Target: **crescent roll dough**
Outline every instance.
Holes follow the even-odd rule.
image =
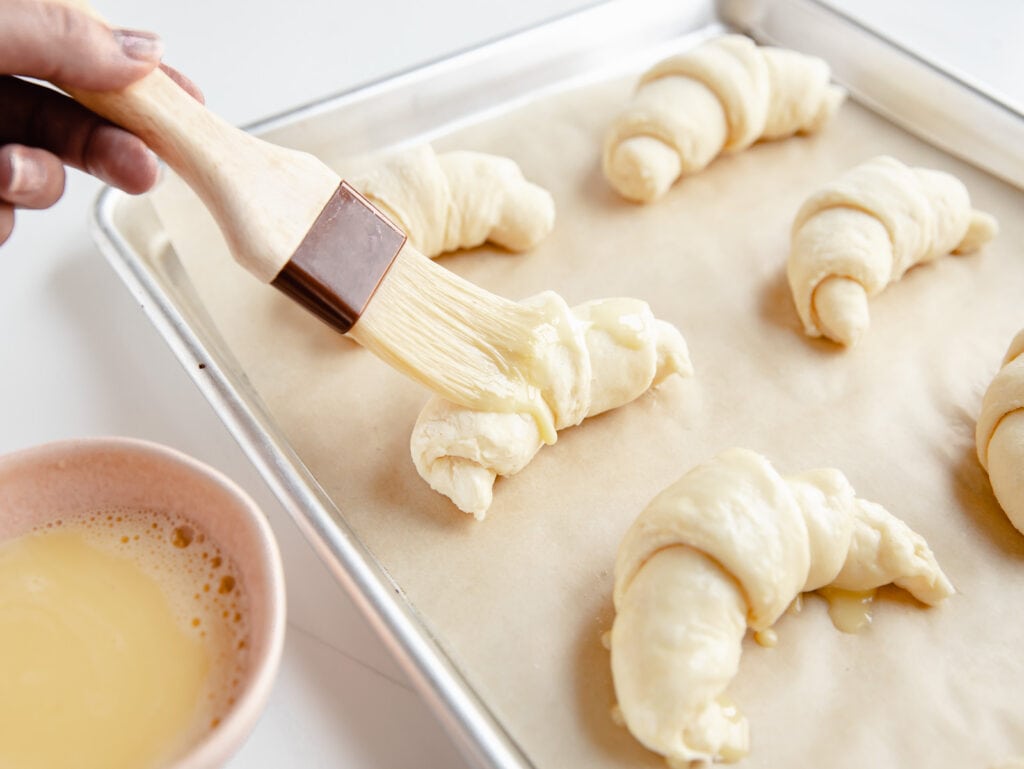
[[[849,590],[867,590],[892,582],[932,605],[954,593],[924,540],[881,506],[858,498],[843,473],[833,469],[816,470],[782,478],[764,457],[745,449],[732,449],[695,468],[655,498],[626,533],[616,558],[614,596],[616,616],[611,634],[611,666],[620,709],[629,731],[646,747],[667,757],[672,767],[696,760],[736,760],[748,752],[748,722],[721,695],[737,672],[745,629],[766,630],[779,618],[799,593],[830,585]]]
[[[976,443],[979,460],[988,473],[995,496],[1015,527],[1024,534],[1024,329],[1012,341],[1001,368],[986,391],[976,429]]]
[[[761,139],[771,140],[818,130],[834,113],[845,98],[845,90],[829,83],[830,70],[823,60],[784,49],[757,46],[752,40],[740,35],[724,35],[657,64],[643,75],[630,105],[617,118],[606,135],[603,156],[604,175],[621,195],[636,202],[650,202],[664,194],[681,175],[691,175],[703,169],[721,152],[739,152]]]
[[[855,345],[869,325],[868,298],[879,294],[887,285],[900,279],[909,268],[949,253],[972,253],[994,237],[998,228],[994,217],[971,208],[968,192],[959,179],[939,171],[908,167],[890,157],[880,156],[855,167],[813,194],[800,208],[793,225],[788,277],[796,308],[808,336],[825,336],[844,345]]]
[[[513,251],[530,250],[551,232],[556,209],[550,193],[525,179],[517,164],[509,158],[468,151],[457,151],[438,154],[428,145],[422,145],[391,157],[378,166],[349,180],[366,198],[390,217],[407,235],[412,245],[430,258],[458,249],[475,247],[489,241]]]
[[[544,292],[522,303],[542,309],[556,321],[557,334],[530,365],[538,374],[533,381],[548,382],[541,393],[551,412],[556,431],[580,423],[583,419],[629,403],[671,374],[692,375],[693,371],[684,339],[674,326],[656,319],[645,301],[624,298],[595,300],[570,309],[563,299],[553,292]],[[482,520],[491,503],[496,476],[511,476],[524,468],[544,443],[535,418],[527,414],[471,410],[435,396],[422,409],[413,430],[409,447],[418,473],[437,491],[447,496],[462,510]]]

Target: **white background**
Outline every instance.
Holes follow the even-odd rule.
[[[0,251],[0,453],[59,438],[99,435],[126,435],[165,443],[218,467],[249,491],[268,514],[283,551],[288,582],[289,628],[281,671],[266,714],[230,767],[347,767],[351,769],[461,767],[465,764],[345,594],[337,587],[97,250],[88,234],[87,216],[100,184],[73,172],[64,199],[49,212],[20,212],[13,237]],[[97,0],[98,9],[116,24],[160,31],[166,43],[166,60],[191,76],[204,89],[209,107],[233,122],[243,124],[407,68],[590,4],[590,0],[517,0],[513,2],[348,0],[277,3],[234,0]],[[1020,77],[1024,69],[1019,43],[1024,30],[1024,1],[932,2],[839,1],[897,37],[912,41],[936,58],[952,58],[958,67],[1024,101]]]

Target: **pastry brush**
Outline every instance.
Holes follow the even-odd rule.
[[[471,408],[525,412],[533,415],[546,440],[554,435],[551,413],[529,375],[529,362],[544,320],[537,311],[495,295],[435,264],[407,243],[403,233],[330,168],[310,154],[267,143],[227,123],[190,96],[159,69],[120,91],[102,92],[64,89],[79,103],[138,136],[190,186],[214,217],[235,260],[260,280],[277,287],[386,362],[443,397]],[[87,3],[65,0],[66,4],[97,16]]]

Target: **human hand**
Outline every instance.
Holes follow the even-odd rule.
[[[53,205],[62,195],[65,182],[65,163],[135,195],[153,186],[158,176],[158,161],[139,138],[115,126],[55,90],[23,79],[28,77],[70,87],[98,91],[122,89],[158,67],[164,47],[153,33],[111,28],[84,13],[57,3],[40,0],[1,0],[0,5],[0,245],[8,238],[13,228],[15,208],[41,209]],[[201,101],[199,90],[176,71],[164,67],[170,76]]]

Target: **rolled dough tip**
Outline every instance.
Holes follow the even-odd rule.
[[[672,374],[678,374],[684,378],[694,376],[695,372],[685,340],[676,327],[658,319],[657,324],[658,330],[657,353],[658,357],[656,374],[652,384],[658,384]]]
[[[450,457],[441,466],[446,470],[430,480],[431,486],[436,490],[449,497],[460,510],[471,515],[478,521],[483,521],[493,500],[493,487],[497,474],[468,459]]]
[[[514,193],[510,193],[506,201],[501,220],[490,236],[494,242],[511,251],[518,252],[530,250],[539,244],[553,229],[555,218],[555,203],[550,193],[541,187],[523,180]]]
[[[833,84],[828,86],[822,109],[820,115],[823,122],[828,122],[845,101],[848,95],[847,90],[840,86]]]
[[[668,363],[665,368],[665,372],[678,374],[684,378],[689,378],[695,376],[695,370],[689,357],[685,354],[673,353],[670,358]]]
[[[651,202],[664,195],[681,174],[681,163],[676,150],[654,137],[640,136],[623,140],[612,152],[605,169],[608,180],[619,193],[631,201],[642,203]]]
[[[929,602],[929,605],[933,605],[947,598],[951,597],[957,593],[956,588],[944,574],[940,572],[940,576],[935,589],[935,596],[936,600]]]
[[[827,88],[818,111],[814,116],[810,123],[800,129],[800,133],[805,134],[815,133],[830,121],[847,98],[848,92],[841,86],[830,84]]]
[[[972,210],[968,228],[963,238],[954,251],[958,254],[967,254],[975,252],[995,237],[999,229],[997,220],[992,216],[982,211]]]
[[[866,292],[857,281],[845,277],[831,276],[818,285],[813,296],[813,308],[823,335],[847,347],[857,344],[871,324]]]

